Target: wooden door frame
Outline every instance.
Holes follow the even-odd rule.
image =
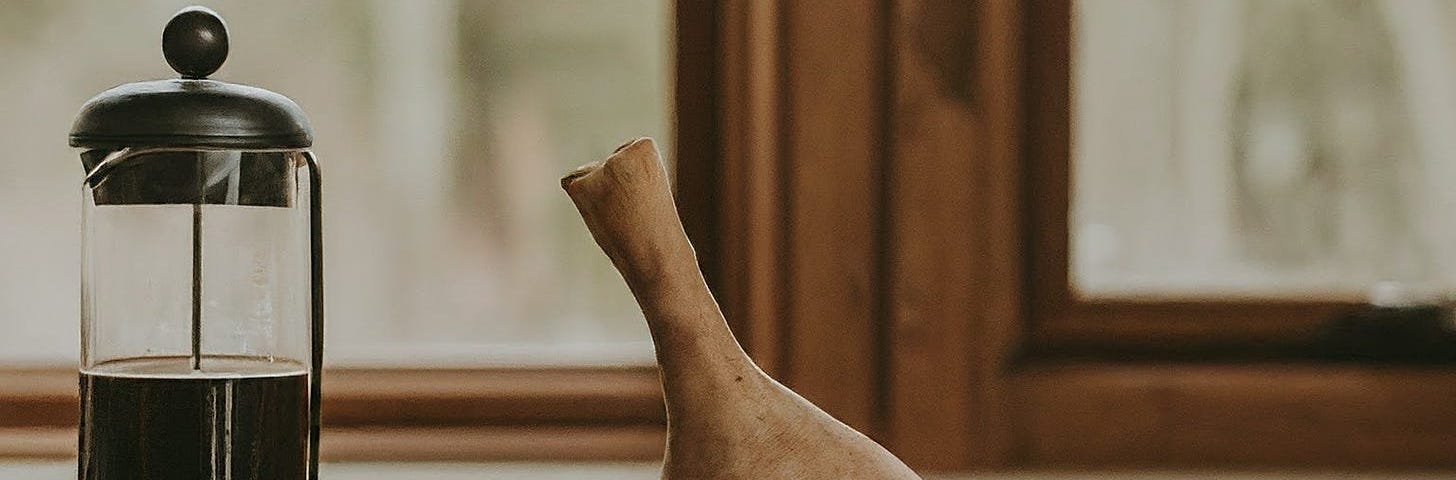
[[[974,227],[986,221],[1014,221],[1015,204],[990,201],[1018,183],[1002,177],[1016,172],[971,160],[989,152],[996,163],[1014,161],[1014,122],[993,125],[974,112],[976,105],[1001,113],[1015,102],[982,101],[981,85],[1009,86],[1012,82],[987,82],[1015,72],[999,57],[987,58],[986,39],[1000,52],[1015,38],[980,28],[974,37],[921,14],[963,25],[986,15],[1008,15],[1010,4],[928,0],[825,2],[806,0],[728,0],[720,3],[719,151],[714,168],[718,209],[713,236],[717,276],[709,278],[735,331],[751,355],[768,372],[842,420],[881,441],[916,467],[943,470],[990,464],[980,459],[1003,457],[1010,430],[1001,415],[980,415],[1002,407],[1000,366],[1017,334],[1014,322],[992,322],[986,313],[1016,316],[1020,301],[981,308],[986,302],[1015,296],[1020,268],[1011,252],[1015,239]],[[977,269],[1007,272],[993,281],[977,281]],[[992,263],[967,246],[1005,252]],[[945,70],[920,54],[955,63]]]
[[[1195,302],[1150,303],[1084,302],[1073,297],[1066,281],[1066,209],[1069,163],[1070,1],[865,0],[841,2],[725,0],[719,10],[718,147],[713,174],[718,209],[712,223],[714,286],[737,334],[767,371],[925,470],[1040,468],[1455,468],[1456,373],[1449,369],[1277,361],[1190,362],[1138,355],[1138,349],[1173,351],[1291,339],[1349,303],[1265,302],[1234,308]],[[807,219],[815,215],[834,219],[836,231]]]

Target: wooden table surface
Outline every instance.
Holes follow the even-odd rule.
[[[497,464],[436,464],[347,463],[343,464],[326,464],[321,467],[321,476],[330,480],[394,480],[404,478],[411,480],[484,480],[500,479],[547,480],[587,479],[610,480],[658,480],[658,465],[649,463],[567,464],[501,463]],[[1303,474],[1279,473],[1116,473],[1032,473],[932,476],[926,480],[982,479],[987,480],[1108,480],[1112,479],[1145,480],[1427,480],[1456,478],[1456,472],[1426,473],[1352,474],[1333,473]],[[74,478],[74,465],[70,463],[0,462],[0,480],[65,480]]]

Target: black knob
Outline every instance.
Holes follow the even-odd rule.
[[[202,79],[216,71],[224,62],[229,52],[227,27],[222,18],[213,10],[199,6],[192,6],[179,10],[165,26],[162,38],[163,53],[170,66],[184,78],[191,79]]]

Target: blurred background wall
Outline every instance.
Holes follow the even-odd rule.
[[[609,152],[625,138],[651,135],[670,153],[672,39],[669,3],[661,0],[581,1],[209,1],[230,22],[231,57],[214,78],[263,87],[288,95],[302,106],[317,130],[315,147],[324,165],[330,364],[338,365],[541,363],[645,363],[651,360],[645,329],[627,291],[584,232],[555,180],[565,171]],[[121,2],[10,0],[0,10],[0,128],[5,137],[0,176],[0,363],[70,365],[77,357],[80,163],[64,137],[80,105],[89,97],[119,83],[173,76],[159,52],[161,26],[185,2],[144,0]]]

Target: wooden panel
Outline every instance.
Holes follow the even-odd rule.
[[[717,287],[721,278],[720,265],[717,261],[720,237],[714,229],[720,224],[717,218],[720,196],[718,178],[720,143],[718,123],[719,98],[719,50],[716,3],[712,0],[677,0],[673,6],[675,18],[674,29],[676,59],[674,67],[674,152],[662,152],[675,160],[674,181],[675,199],[685,230],[699,256],[699,263],[710,286]]]
[[[1069,238],[1068,211],[1071,194],[1070,133],[1069,111],[1070,105],[1071,0],[1047,0],[1026,8],[1027,24],[1034,26],[1035,35],[1028,36],[1025,48],[1027,70],[1025,110],[1026,121],[1025,170],[1029,202],[1024,213],[1028,237],[1033,243],[1029,256],[1031,297],[1030,314],[1036,323],[1055,317],[1055,312],[1074,300],[1070,295],[1068,261]]]
[[[1011,1],[959,2],[944,0],[901,0],[896,6],[894,154],[890,211],[892,262],[890,392],[893,447],[916,466],[932,469],[1005,467],[1014,461],[1014,430],[1007,412],[1012,399],[1004,378],[1020,341],[1024,315],[1024,222],[1021,102],[1021,3]]]
[[[889,433],[885,445],[916,469],[945,470],[964,467],[971,458],[973,396],[972,331],[975,286],[973,254],[980,246],[972,223],[974,178],[972,174],[976,143],[982,141],[975,132],[969,76],[975,59],[975,3],[950,0],[902,0],[894,3],[892,37],[894,98],[891,128],[894,162],[887,179],[890,265],[886,288],[890,303]]]
[[[1026,461],[1039,467],[1160,468],[1191,467],[1306,467],[1411,468],[1456,466],[1456,407],[1456,371],[1339,366],[1260,365],[1186,366],[1173,364],[1137,366],[1084,365],[1036,367],[1018,375],[1015,382],[1025,399],[1015,414],[1025,423],[1021,431],[1026,444]]]
[[[879,274],[882,141],[885,83],[883,73],[885,25],[881,2],[870,0],[835,2],[788,0],[781,12],[786,29],[788,76],[785,112],[789,192],[788,281],[788,339],[793,349],[786,365],[786,380],[804,396],[852,426],[874,435],[878,416],[879,329],[878,316],[882,288]]]
[[[724,276],[717,291],[728,320],[746,349],[763,370],[778,377],[788,345],[783,341],[786,271],[781,268],[787,230],[785,226],[782,163],[781,158],[783,119],[780,98],[784,93],[782,72],[779,12],[777,2],[741,0],[722,3],[722,84],[723,102],[721,108],[722,141],[719,217],[719,268]]]
[[[1011,0],[981,1],[980,23],[975,36],[979,66],[974,73],[974,98],[979,106],[978,125],[982,138],[972,174],[978,183],[973,187],[975,211],[971,219],[977,235],[974,274],[978,288],[977,311],[973,317],[974,339],[966,346],[973,353],[972,400],[976,411],[972,417],[971,466],[1004,468],[1014,460],[1014,441],[1009,407],[1015,400],[1005,386],[1005,376],[1024,339],[1027,253],[1025,246],[1026,228],[1023,149],[1027,143],[1023,124],[1025,104],[1023,61],[1024,39],[1041,35],[1035,19],[1023,18],[1023,9],[1036,4]]]

